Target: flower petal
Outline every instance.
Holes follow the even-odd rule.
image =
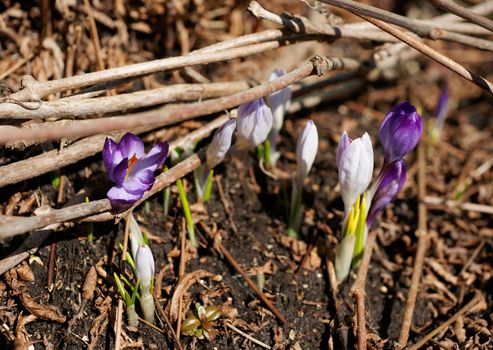
[[[142,140],[137,136],[131,133],[126,133],[121,139],[119,145],[120,152],[123,158],[131,158],[135,155],[139,160],[144,154],[144,144]]]
[[[113,209],[120,210],[120,211],[125,210],[141,198],[142,198],[143,192],[140,194],[133,194],[128,192],[121,186],[114,186],[108,191],[107,196]]]
[[[132,176],[136,173],[140,172],[140,171],[145,169],[154,172],[157,168],[163,164],[167,157],[169,149],[169,145],[167,141],[165,142],[156,144],[146,155],[139,159],[130,172],[130,176]]]
[[[128,176],[128,178],[124,181],[122,185],[125,189],[129,193],[137,195],[139,194],[142,196],[143,193],[151,188],[155,180],[154,170],[148,168],[139,171]]]
[[[109,177],[112,182],[115,182],[114,175],[114,168],[120,163],[122,159],[121,154],[119,150],[118,144],[113,141],[112,139],[107,137],[104,144],[103,151],[103,161]]]
[[[128,158],[124,158],[122,161],[113,168],[112,174],[109,178],[118,185],[120,185],[124,182],[128,167]]]
[[[348,136],[346,131],[344,131],[341,137],[341,139],[338,146],[336,160],[338,169],[340,167],[339,162],[340,164],[340,159],[342,154],[351,143],[352,141]]]

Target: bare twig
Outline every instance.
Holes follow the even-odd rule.
[[[118,300],[117,314],[115,328],[115,350],[120,350],[121,348],[121,331],[122,327],[123,309],[123,301],[120,297]]]
[[[477,14],[471,11],[471,10],[460,5],[451,0],[427,0],[434,5],[444,10],[477,24],[478,25],[491,31],[493,31],[493,21],[486,17]]]
[[[357,277],[351,288],[351,293],[354,297],[356,302],[357,324],[358,350],[367,350],[366,341],[365,298],[366,295],[365,290],[366,278],[372,254],[373,249],[376,239],[377,231],[372,231],[368,236],[367,241],[365,244],[365,249],[358,272]]]
[[[40,108],[28,110],[23,107],[16,104],[0,104],[0,118],[11,119],[43,119],[50,118],[50,120],[64,118],[84,118],[147,107],[170,102],[193,101],[228,95],[250,88],[247,82],[239,81],[237,82],[212,83],[208,84],[178,84],[154,89],[135,92],[113,96],[108,96],[95,98],[71,99],[61,99],[54,101],[41,103]],[[25,105],[35,107],[39,104],[35,102],[26,102]]]
[[[419,289],[420,282],[425,255],[429,244],[429,238],[427,230],[427,210],[424,201],[426,194],[426,170],[425,145],[422,141],[418,146],[418,197],[419,201],[418,208],[418,227],[416,234],[418,237],[418,243],[411,282],[405,307],[402,324],[399,336],[399,344],[400,348],[405,348],[409,337],[409,331],[412,323],[416,300]]]
[[[133,78],[164,71],[177,69],[185,67],[233,59],[248,56],[271,49],[276,48],[280,46],[279,42],[268,42],[216,52],[205,53],[200,55],[189,55],[162,59],[98,71],[51,81],[44,82],[40,82],[29,76],[24,76],[21,83],[22,89],[9,97],[19,101],[38,101],[51,94],[85,87],[97,84],[101,84],[109,81]]]
[[[286,323],[287,321],[283,314],[279,310],[275,305],[271,303],[269,299],[265,295],[248,276],[231,254],[217,238],[211,230],[201,221],[201,226],[207,234],[214,242],[214,246],[228,261],[235,269],[244,279],[261,300],[269,309],[282,323]]]
[[[417,39],[411,36],[394,26],[373,18],[355,13],[357,15],[398,38],[410,46],[449,69],[485,90],[491,93],[493,92],[493,85],[490,81],[475,73],[471,72],[463,66],[448,57],[441,54]]]
[[[466,314],[470,310],[476,306],[480,302],[485,298],[480,292],[477,292],[473,299],[462,308],[445,322],[424,337],[420,341],[408,348],[408,350],[415,350],[422,349],[423,345],[425,345],[428,341],[451,325],[459,318]]]
[[[179,350],[184,350],[184,349],[180,341],[178,336],[174,330],[168,317],[164,311],[156,295],[154,295],[154,302],[157,307],[156,308],[160,317],[162,317],[165,321],[165,322],[169,329],[172,334],[173,338],[178,346]]]
[[[393,24],[406,29],[423,37],[429,38],[434,40],[439,39],[460,43],[469,46],[479,48],[485,50],[493,51],[493,42],[454,32],[459,25],[455,24],[437,23],[435,24],[420,20],[412,19],[378,8],[351,0],[321,0],[322,2],[345,9],[357,15],[374,18],[384,22]],[[382,30],[388,31],[379,26]]]
[[[458,208],[462,210],[478,212],[493,215],[493,206],[475,203],[468,202],[464,202],[453,200],[449,200],[437,197],[431,196],[426,196],[424,200],[425,204],[430,205],[437,205],[444,206],[452,208]]]
[[[360,62],[347,58],[329,58],[316,56],[309,62],[277,79],[235,94],[202,102],[175,106],[171,106],[163,113],[150,120],[139,117],[127,117],[119,119],[102,118],[82,121],[75,127],[70,126],[51,128],[38,128],[34,130],[14,130],[0,136],[0,143],[6,143],[14,140],[35,138],[46,140],[58,139],[64,137],[78,137],[107,132],[144,126],[158,125],[171,119],[179,119],[184,120],[203,115],[219,112],[267,95],[284,88],[311,75],[322,75],[328,71],[336,69],[358,70]]]
[[[98,70],[104,70],[104,62],[102,57],[99,36],[96,24],[93,13],[92,7],[89,0],[84,0],[84,5],[88,16],[87,21],[88,19],[89,28],[91,39],[93,43],[96,58],[96,62]]]
[[[271,349],[271,347],[270,346],[266,344],[247,334],[239,329],[228,322],[225,322],[225,325],[229,328],[258,345],[266,349]]]

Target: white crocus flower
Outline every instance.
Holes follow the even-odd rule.
[[[345,215],[347,216],[351,208],[355,203],[357,199],[367,188],[371,180],[373,171],[373,151],[371,141],[367,132],[360,138],[351,141],[344,132],[339,146],[338,153],[339,180],[341,188],[341,194],[345,208]]]
[[[153,255],[148,245],[145,244],[141,244],[137,252],[135,261],[137,269],[137,276],[140,280],[141,296],[140,301],[145,320],[154,324],[154,316],[155,308],[153,298],[151,291],[152,280],[153,280],[155,269],[155,265]]]
[[[264,102],[262,98],[260,98],[239,106],[237,114],[237,133],[236,131],[237,140],[235,146],[236,150],[243,151],[250,150],[265,141],[272,127],[273,119],[271,111]]]
[[[318,147],[318,134],[317,129],[315,123],[310,119],[305,126],[301,134],[298,139],[296,152],[297,158],[297,171],[296,176],[297,186],[302,186],[304,180],[308,174],[312,166],[317,153]]]

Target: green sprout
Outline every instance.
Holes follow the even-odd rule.
[[[88,243],[92,243],[94,239],[94,224],[93,222],[89,222],[88,224],[87,222],[87,241]],[[85,203],[89,203],[90,202],[88,197],[86,195],[85,199]]]
[[[182,203],[182,206],[186,221],[187,231],[192,245],[195,249],[197,247],[197,243],[191,213],[187,196],[182,183],[181,178],[176,181],[178,188],[180,199]]]
[[[118,276],[115,272],[114,274],[115,284],[116,284],[120,297],[122,298],[126,306],[126,310],[128,322],[130,326],[135,327],[138,325],[138,316],[135,310],[135,301],[138,297],[138,290],[140,283],[138,279],[134,286],[122,275]],[[126,289],[125,284],[130,288],[131,294]]]
[[[205,307],[196,302],[194,311],[190,310],[187,314],[182,324],[182,335],[191,336],[201,339],[207,339],[209,342],[214,340],[218,332],[214,327],[215,327],[214,321],[218,319],[221,315],[221,314],[217,306],[213,305]]]

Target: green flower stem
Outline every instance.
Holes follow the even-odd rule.
[[[86,224],[87,230],[87,242],[89,243],[93,243],[94,237],[94,223],[91,222]],[[86,195],[85,202],[85,203],[89,203],[89,199]]]
[[[176,182],[178,189],[179,194],[183,209],[186,221],[189,238],[193,247],[197,249],[197,243],[191,214],[188,200],[181,179],[178,179]]]
[[[209,200],[211,195],[213,182],[214,175],[214,171],[212,168],[208,173],[204,191],[203,201],[206,202]]]
[[[302,187],[298,187],[293,179],[293,184],[292,191],[290,212],[289,217],[288,224],[288,228],[286,232],[289,237],[297,238],[299,229],[300,229],[302,216],[302,195],[303,191]]]
[[[169,186],[163,189],[163,211],[165,215],[168,215],[170,206],[171,196],[171,189]]]

